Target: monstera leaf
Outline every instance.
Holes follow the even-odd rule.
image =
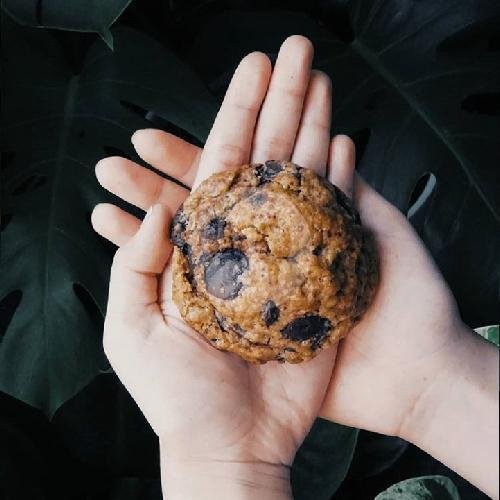
[[[78,0],[66,0],[62,2],[58,0],[2,0],[2,7],[17,21],[24,25],[33,26],[40,26],[67,30],[99,33],[109,47],[113,48],[113,38],[109,29],[132,0],[110,0],[89,2]]]
[[[395,464],[402,456],[408,448],[408,443],[400,438],[393,436],[387,436],[366,431],[360,431],[353,459],[349,469],[348,478],[359,480],[375,476],[380,474]]]
[[[297,452],[291,471],[291,481],[294,500],[330,500],[344,479],[350,466],[357,440],[358,430],[330,422],[323,419],[317,419],[308,435]]]
[[[2,149],[6,154],[2,199],[2,237],[0,297],[3,307],[15,311],[0,342],[0,389],[52,415],[58,407],[91,380],[104,366],[101,342],[102,316],[105,306],[110,253],[90,227],[89,216],[94,205],[106,198],[94,178],[94,163],[105,155],[120,152],[133,157],[130,136],[133,130],[151,125],[144,118],[146,110],[154,108],[157,114],[202,140],[209,129],[215,110],[215,102],[196,78],[171,52],[143,35],[125,28],[114,31],[116,51],[111,52],[101,40],[90,49],[80,74],[72,74],[56,40],[46,31],[19,27],[4,16],[3,34],[8,43],[5,54],[4,124]]]
[[[377,496],[374,500],[460,500],[459,494],[455,486],[451,480],[443,476],[427,476],[423,477],[410,479],[396,484]]]
[[[489,325],[491,326],[480,327],[475,329],[477,333],[479,333],[483,337],[494,344],[500,347],[499,325]]]
[[[232,12],[215,15],[205,23],[190,52],[191,59],[211,89],[218,94],[222,92],[233,67],[241,56],[253,50],[262,50],[273,56],[286,36],[298,33],[311,37],[316,49],[315,66],[326,71],[332,77],[334,88],[333,131],[351,134],[358,146],[359,170],[374,187],[406,213],[426,243],[456,296],[464,319],[474,326],[497,323],[497,294],[500,269],[497,264],[500,246],[498,180],[500,113],[500,55],[497,42],[500,31],[500,5],[493,1],[456,0],[447,2],[398,0],[373,2],[359,0],[345,1],[324,1],[321,24],[305,14],[293,12]],[[216,59],[210,55],[224,52],[225,57]],[[336,37],[341,30],[342,39]]]

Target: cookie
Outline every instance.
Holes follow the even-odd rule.
[[[264,164],[249,165],[215,174],[203,182],[186,200],[176,213],[171,225],[171,239],[174,245],[173,260],[173,299],[185,321],[217,349],[232,352],[250,362],[260,363],[275,360],[297,363],[311,358],[346,335],[368,306],[377,285],[377,258],[371,239],[362,227],[359,215],[352,203],[342,191],[311,171],[285,161],[268,161]]]

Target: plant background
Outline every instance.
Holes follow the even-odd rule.
[[[98,186],[92,172],[96,160],[115,153],[138,160],[128,140],[135,129],[153,125],[202,145],[238,59],[252,50],[266,51],[273,60],[284,37],[297,32],[311,37],[316,47],[315,66],[329,72],[334,84],[334,132],[350,133],[357,145],[359,171],[383,194],[405,212],[426,243],[453,290],[465,321],[474,327],[498,324],[498,302],[500,239],[499,222],[500,6],[494,0],[356,0],[275,1],[169,0],[108,0],[99,2],[40,0],[3,0],[2,7],[2,198],[0,308],[0,483],[6,498],[95,499],[161,499],[157,440],[134,403],[110,369],[100,346],[109,267],[114,248],[90,230],[89,215],[96,202],[115,199]],[[402,484],[379,498],[483,499],[484,495],[422,451],[394,437],[386,437],[318,420],[297,456],[292,473],[295,496],[300,499],[371,499],[396,482],[417,476],[442,475],[452,478],[459,492],[440,478]],[[482,333],[498,343],[498,328],[484,329]]]

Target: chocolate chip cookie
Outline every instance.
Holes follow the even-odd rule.
[[[311,171],[285,161],[268,161],[264,164],[249,165],[215,174],[203,182],[186,200],[173,219],[170,237],[175,246],[173,256],[173,298],[184,320],[217,349],[233,352],[250,362],[260,363],[275,360],[297,363],[311,358],[346,335],[368,306],[377,285],[377,258],[371,239],[362,227],[359,215],[351,202],[342,191]]]

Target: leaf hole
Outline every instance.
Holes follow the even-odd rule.
[[[143,119],[145,119],[148,112],[148,110],[128,101],[122,100],[120,100],[121,105],[129,111]]]
[[[12,219],[12,214],[5,214],[5,213],[1,215],[0,220],[0,232],[3,232],[7,227],[11,221]]]
[[[116,245],[104,237],[97,233],[93,227],[92,222],[92,211],[85,211],[85,218],[87,223],[91,229],[93,234],[97,237],[104,247],[106,252],[110,257],[114,255],[117,249]]]
[[[108,156],[118,156],[123,157],[130,160],[130,156],[128,155],[122,150],[113,146],[105,145],[107,146],[103,146],[104,153]]]
[[[492,92],[490,93],[483,93],[473,94],[467,97],[462,101],[461,106],[462,109],[470,113],[475,114],[492,116],[496,116],[500,114],[500,92]]]
[[[16,290],[11,292],[3,298],[0,302],[0,339],[3,338],[21,301],[23,293],[19,290]]]
[[[45,184],[47,180],[47,176],[38,174],[34,174],[29,177],[20,183],[11,193],[15,196],[23,194],[29,191],[33,191]]]
[[[365,128],[357,131],[350,135],[355,145],[356,149],[356,169],[361,162],[363,157],[370,138],[371,132],[370,128]]]
[[[428,172],[422,175],[415,185],[409,199],[407,213],[407,217],[410,218],[416,214],[426,203],[430,198],[436,187],[437,181],[436,177],[432,172]]]
[[[85,287],[78,283],[73,283],[73,290],[86,312],[94,326],[101,332],[103,328],[104,323],[104,319],[94,299]]]
[[[200,147],[204,144],[194,136],[184,129],[173,123],[165,119],[150,111],[147,113],[146,118],[152,124],[154,128],[158,128],[164,131],[172,134],[177,136],[186,141],[199,147]]]
[[[150,122],[154,128],[157,128],[173,134],[197,146],[202,146],[203,144],[194,136],[187,131],[173,123],[159,116],[152,111],[149,111],[142,107],[128,101],[120,100],[120,103],[127,109],[136,115]]]

